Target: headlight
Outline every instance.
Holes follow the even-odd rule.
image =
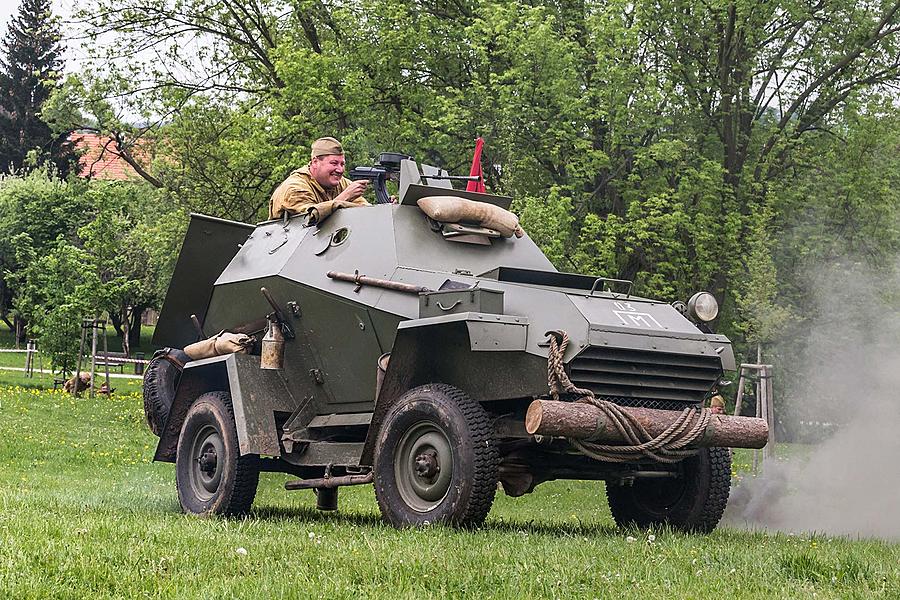
[[[703,322],[708,322],[716,318],[718,311],[718,305],[713,295],[708,292],[698,292],[692,296],[688,302],[688,313],[690,317]]]

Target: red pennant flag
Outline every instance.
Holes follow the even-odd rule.
[[[486,191],[481,164],[481,156],[484,143],[483,137],[477,137],[476,144],[472,164],[470,171],[470,176],[476,176],[480,179],[476,181],[469,181],[467,184],[466,191],[482,193],[486,193]]]

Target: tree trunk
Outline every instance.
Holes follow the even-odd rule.
[[[17,347],[20,345],[25,343],[27,339],[27,323],[20,316],[14,316],[14,328],[16,336],[16,341]]]
[[[123,337],[122,317],[121,314],[116,314],[110,313],[110,320],[118,337]]]
[[[130,311],[133,309],[129,305],[122,308],[121,318],[122,328],[122,347],[126,357],[131,358],[131,335],[130,337],[131,316]]]
[[[131,316],[131,321],[129,329],[129,348],[138,348],[140,345],[141,331],[142,325],[141,321],[144,308],[140,306],[132,307]]]

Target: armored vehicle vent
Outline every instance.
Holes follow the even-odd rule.
[[[573,359],[569,365],[571,379],[577,386],[591,389],[597,396],[612,397],[616,402],[624,405],[654,408],[679,408],[688,403],[701,402],[722,374],[721,363],[718,356],[702,356],[593,346],[588,348]]]

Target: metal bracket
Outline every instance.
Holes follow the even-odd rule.
[[[598,277],[594,282],[590,291],[590,295],[593,295],[597,290],[597,286],[606,282],[628,284],[626,292],[626,297],[630,297],[633,285],[633,281],[629,280],[602,277]],[[601,294],[604,290],[603,287],[600,288]]]
[[[191,314],[190,318],[195,330],[198,334],[198,341],[207,339],[207,337],[205,333],[202,328],[202,326],[196,314]]]
[[[286,225],[283,232],[284,236],[282,241],[277,245],[268,251],[268,254],[271,255],[273,254],[286,244],[287,244],[289,240],[288,232],[288,228]],[[269,233],[267,231],[267,236]]]
[[[282,332],[285,339],[295,339],[296,335],[293,329],[290,325],[286,316],[281,308],[267,288],[261,286],[260,291],[272,308],[275,316],[281,325],[282,327]]]

